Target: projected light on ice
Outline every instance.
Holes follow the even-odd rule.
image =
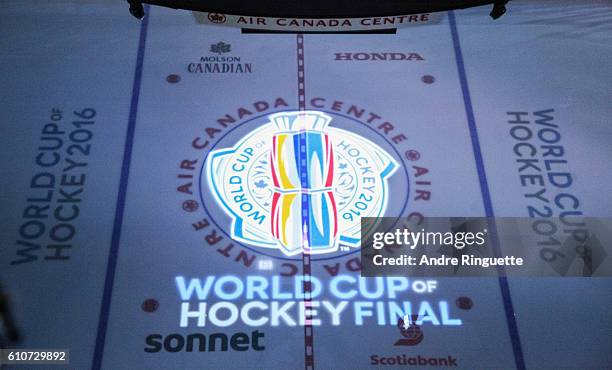
[[[438,285],[436,280],[410,280],[404,277],[364,278],[348,275],[339,275],[329,279],[299,276],[291,278],[271,277],[252,275],[241,277],[230,275],[189,278],[180,275],[175,278],[176,288],[180,299],[179,320],[181,327],[195,326],[200,327],[212,326],[225,327],[240,323],[251,327],[272,326],[304,326],[307,316],[312,316],[312,326],[324,325],[339,326],[343,324],[358,325],[396,326],[398,319],[406,316],[415,317],[414,323],[418,325],[447,326],[460,326],[464,323],[451,309],[451,305],[445,300],[423,299],[425,295],[433,293]],[[303,281],[310,281],[313,287],[311,293],[312,301],[304,302]]]
[[[267,122],[244,137],[233,147],[214,151],[209,155],[204,175],[216,200],[232,219],[231,234],[234,239],[253,246],[276,249],[289,256],[301,253],[322,254],[337,251],[340,245],[356,248],[360,245],[360,217],[382,217],[388,202],[387,180],[399,166],[395,160],[376,144],[351,132],[333,127],[330,115],[317,111],[272,113]]]

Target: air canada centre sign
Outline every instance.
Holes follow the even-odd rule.
[[[230,26],[253,29],[301,32],[315,31],[318,32],[337,32],[391,29],[402,27],[437,23],[441,18],[440,13],[430,13],[377,17],[351,18],[284,18],[231,15],[218,13],[204,13],[193,11],[194,15],[199,23],[206,24]]]

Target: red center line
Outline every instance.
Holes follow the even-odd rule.
[[[304,332],[304,346],[305,370],[314,370],[314,332],[312,324],[312,313],[310,309],[312,302],[311,265],[310,255],[303,250],[302,253],[303,275],[303,284],[305,313]],[[298,33],[296,41],[297,43],[297,61],[298,83],[298,105],[301,112],[306,111],[305,96],[304,59],[304,39],[303,34]]]

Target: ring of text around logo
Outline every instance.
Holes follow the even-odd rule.
[[[217,140],[207,153],[200,169],[198,185],[200,200],[204,211],[215,225],[227,236],[233,239],[235,243],[256,253],[283,260],[297,260],[302,258],[294,255],[303,251],[303,244],[312,248],[313,260],[326,260],[358,252],[359,236],[358,224],[360,216],[383,217],[386,206],[388,189],[386,181],[397,169],[402,168],[405,176],[405,197],[401,204],[401,208],[386,216],[399,218],[406,212],[410,193],[410,179],[406,165],[397,149],[390,140],[370,125],[355,118],[334,112],[320,110],[312,113],[331,119],[327,114],[333,116],[335,120],[353,121],[373,131],[387,143],[401,162],[401,166],[387,153],[374,143],[348,131],[331,127],[325,130],[329,135],[334,146],[335,170],[333,189],[326,188],[321,191],[330,190],[334,204],[329,205],[330,196],[318,196],[325,199],[309,199],[323,193],[315,189],[302,190],[297,192],[304,200],[308,196],[309,202],[328,203],[329,208],[338,206],[338,212],[325,215],[315,212],[318,207],[309,207],[297,202],[282,205],[286,210],[284,220],[290,223],[292,209],[296,215],[306,215],[305,208],[313,212],[306,224],[312,227],[322,219],[326,219],[327,225],[318,225],[319,229],[333,228],[330,219],[337,215],[339,227],[337,246],[317,251],[315,243],[311,246],[312,236],[301,235],[299,225],[292,241],[299,239],[300,249],[281,249],[282,245],[270,232],[270,221],[264,224],[265,218],[272,219],[265,211],[273,207],[274,189],[278,190],[278,181],[274,184],[269,155],[273,139],[280,131],[271,124],[268,113],[252,118],[236,125]],[[359,169],[355,168],[355,161],[351,162],[348,149],[372,150],[370,160],[379,160],[377,189],[370,193],[382,195],[375,200],[371,197],[363,198],[373,204],[368,215],[353,211],[355,218],[348,212],[341,212],[349,206],[366,207],[364,202],[359,202],[359,196],[365,196],[363,191],[359,195],[354,191],[358,186],[354,180],[359,178]],[[231,231],[219,225],[205,200],[205,192],[212,193],[222,209],[233,219]],[[230,132],[255,121],[258,125],[233,146],[215,150],[216,145]],[[309,140],[307,147],[313,147],[315,142],[320,142],[320,134],[312,135],[312,131],[302,130]],[[300,149],[297,141],[300,136],[296,131],[290,139],[297,145],[287,149],[298,158]],[[261,227],[253,222],[245,227],[244,218],[238,214],[241,210],[251,214],[251,221],[260,221]],[[312,162],[308,159],[306,173],[321,180],[320,174],[312,174]],[[291,177],[291,170],[299,183],[299,171],[295,167],[284,172]],[[328,164],[323,149],[315,159]],[[273,115],[286,120],[290,112],[279,112]],[[230,160],[232,156],[243,156],[243,164]],[[295,192],[290,190],[285,195],[289,199]],[[302,188],[310,186],[304,182]],[[321,253],[325,257],[314,257]],[[308,152],[305,156],[313,158]]]

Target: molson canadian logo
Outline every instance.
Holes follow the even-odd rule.
[[[216,150],[210,153],[200,181],[207,181],[215,198],[232,220],[231,236],[236,240],[252,246],[278,250],[288,256],[304,253],[323,254],[337,251],[340,245],[356,249],[360,246],[360,217],[380,217],[384,215],[388,199],[387,179],[399,168],[397,162],[376,144],[353,133],[331,126],[331,116],[319,111],[294,111],[268,115],[269,121],[245,136],[231,148]]]

